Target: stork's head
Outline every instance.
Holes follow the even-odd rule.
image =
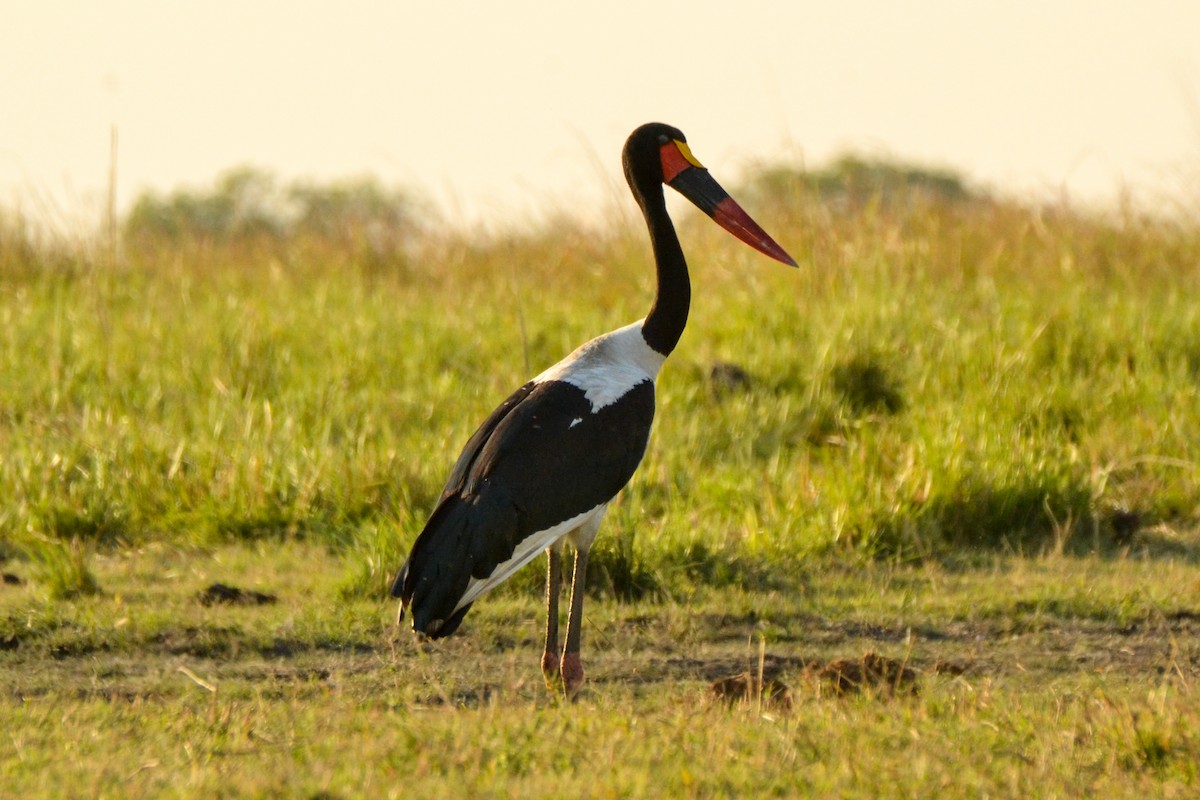
[[[715,180],[692,153],[684,135],[679,129],[660,123],[648,123],[639,127],[629,136],[623,151],[623,166],[626,179],[639,203],[643,205],[651,198],[661,198],[661,185],[665,184],[676,190],[734,236],[762,253],[791,266],[797,266],[796,262],[761,228]]]

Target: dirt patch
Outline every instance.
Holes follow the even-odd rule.
[[[276,595],[250,590],[245,590],[218,582],[212,584],[196,596],[197,601],[203,606],[224,605],[238,605],[249,606],[273,604],[279,600]]]
[[[818,696],[828,693],[840,697],[853,694],[866,693],[887,697],[918,694],[919,688],[919,671],[903,662],[870,652],[857,659],[837,659],[825,662],[810,662],[798,673],[803,682]],[[769,670],[765,658],[762,678],[750,672],[743,672],[719,678],[709,684],[710,697],[731,706],[741,703],[761,704],[763,708],[790,709],[794,703],[793,689],[778,677],[781,671],[778,660],[773,660]]]
[[[718,679],[711,684],[709,689],[711,696],[729,706],[745,703],[761,703],[762,707],[789,711],[793,705],[792,689],[776,677],[763,677],[761,682],[757,676],[747,672],[737,674]]]
[[[708,371],[708,385],[712,393],[718,397],[734,393],[748,391],[754,383],[753,377],[748,371],[739,365],[731,362],[715,362]]]
[[[812,665],[805,672],[815,683],[819,692],[829,691],[838,696],[867,692],[890,696],[905,694],[915,694],[919,691],[917,671],[903,662],[882,656],[873,652],[868,652],[858,659],[837,659],[820,666]]]

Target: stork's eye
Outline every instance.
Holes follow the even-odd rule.
[[[670,139],[667,135],[663,134],[659,134],[657,138],[659,144],[664,145],[668,143]]]

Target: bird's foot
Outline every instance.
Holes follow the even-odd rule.
[[[565,695],[569,700],[575,699],[585,683],[585,673],[579,653],[564,653],[561,662],[561,674],[562,688]]]
[[[554,653],[548,651],[543,654],[541,661],[541,667],[547,688],[552,692],[558,694],[562,689],[563,683],[559,668],[559,660]]]

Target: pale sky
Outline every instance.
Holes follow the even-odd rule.
[[[603,210],[621,195],[619,155],[624,138],[637,124],[655,119],[682,127],[698,157],[728,186],[755,162],[783,160],[818,165],[847,150],[957,168],[986,188],[1103,203],[1126,191],[1147,206],[1191,190],[1200,176],[1200,1],[1007,0],[1003,2],[765,1],[458,2],[250,0],[0,1],[0,206],[67,218],[99,218],[108,182],[110,128],[118,128],[118,200],[124,210],[141,191],[206,186],[231,166],[250,165],[274,171],[281,179],[373,176],[431,199],[446,217],[513,224],[544,209]]]

